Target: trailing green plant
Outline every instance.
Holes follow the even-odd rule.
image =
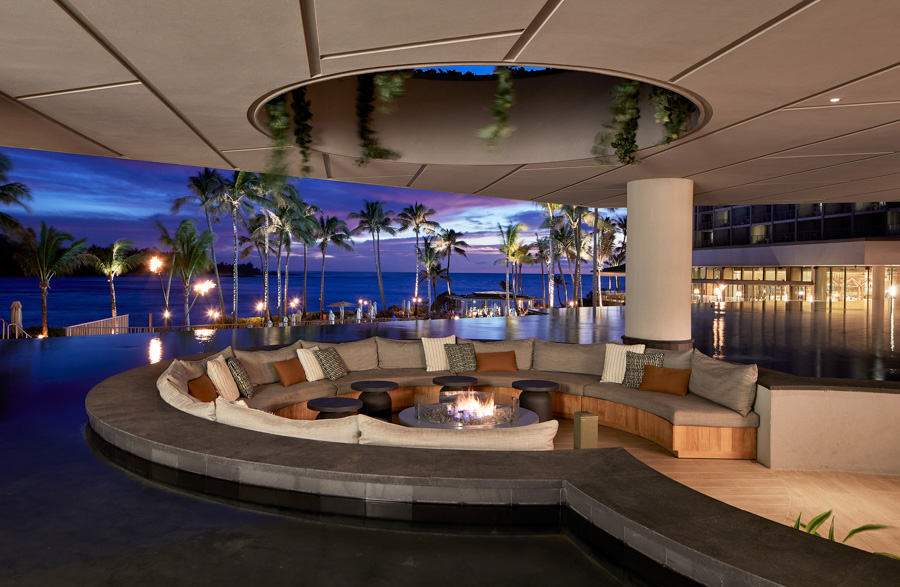
[[[307,176],[311,170],[309,162],[312,139],[311,133],[312,129],[310,122],[313,117],[310,107],[310,103],[307,98],[307,91],[306,87],[299,87],[291,92],[292,106],[294,114],[294,128],[295,142],[299,148],[301,156],[301,165],[300,170],[302,176]]]
[[[413,74],[407,71],[395,71],[397,72],[377,73],[374,79],[378,103],[378,111],[384,114],[392,114],[396,109],[395,102],[405,95],[406,90],[405,86],[406,82]]]
[[[605,164],[603,158],[612,150],[620,163],[627,165],[633,165],[637,160],[634,154],[638,149],[636,137],[640,116],[639,99],[641,88],[641,82],[634,80],[624,80],[619,84],[613,87],[610,111],[612,118],[610,122],[604,125],[606,130],[598,134],[595,140],[595,145],[592,151],[598,164]]]
[[[662,87],[654,86],[649,93],[649,100],[655,111],[654,116],[656,122],[664,125],[665,135],[660,144],[668,144],[677,138],[684,132],[691,117],[698,109],[692,101],[678,93]]]
[[[268,118],[267,125],[272,137],[272,151],[270,156],[268,173],[275,175],[286,175],[287,170],[286,159],[287,138],[290,127],[290,121],[286,111],[286,103],[283,97],[265,104],[265,108]]]
[[[357,133],[362,151],[361,157],[356,160],[355,165],[360,166],[366,165],[370,159],[383,159],[392,160],[400,158],[400,154],[391,150],[381,147],[378,142],[377,134],[373,128],[372,115],[374,111],[375,93],[375,87],[374,74],[362,74],[357,77],[357,101],[356,105],[357,115]]]
[[[501,66],[496,68],[495,72],[498,82],[490,112],[494,118],[493,123],[476,131],[478,136],[485,141],[487,151],[496,152],[500,142],[508,137],[515,131],[516,127],[508,122],[508,112],[515,103],[515,95],[512,74],[508,68]]]
[[[801,523],[802,511],[793,525],[794,529],[805,531],[806,533],[821,537],[818,531],[824,524],[832,514],[832,509],[812,518],[807,524]],[[888,526],[877,524],[868,524],[852,529],[840,543],[845,543],[852,537],[862,532],[884,529],[888,528]],[[832,517],[827,539],[834,542],[835,541],[834,530],[834,517]],[[876,553],[877,554],[899,559],[899,557],[890,553],[880,552]]]

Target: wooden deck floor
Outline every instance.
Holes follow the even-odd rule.
[[[667,451],[651,442],[631,434],[599,426],[599,447],[623,447],[641,461],[663,474],[697,491],[738,508],[790,526],[801,512],[803,521],[830,509],[835,513],[835,535],[840,541],[852,528],[871,523],[884,524],[892,528],[859,534],[850,539],[848,544],[867,551],[900,554],[900,476],[888,476],[837,472],[773,471],[754,461],[698,459],[677,459]],[[573,424],[571,420],[560,419],[560,429],[555,440],[556,450],[574,449]]]

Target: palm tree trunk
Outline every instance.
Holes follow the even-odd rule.
[[[321,250],[322,254],[322,265],[320,285],[320,319],[324,317],[324,302],[325,280],[325,250],[324,246]]]
[[[303,263],[303,275],[302,296],[301,315],[301,319],[305,314],[307,310],[307,258],[308,246],[306,242],[304,242]]]
[[[596,307],[602,306],[602,301],[601,297],[599,269],[598,254],[599,240],[598,236],[599,216],[599,212],[596,207],[594,210],[593,235],[593,306]]]
[[[509,316],[510,294],[510,266],[509,257],[506,260],[506,271],[505,294],[505,301],[504,316]]]
[[[233,322],[237,325],[238,317],[238,244],[237,221],[237,207],[233,205],[232,214],[234,237],[233,285]]]
[[[430,274],[427,276],[428,294],[428,300],[427,319],[431,320],[432,310],[432,278]]]
[[[414,231],[416,235],[415,250],[415,282],[414,297],[418,299],[419,285],[418,272],[419,260],[419,230],[415,229]]]
[[[44,337],[48,337],[47,309],[47,300],[49,288],[49,282],[43,282],[40,284],[41,292],[41,301],[42,323],[42,333]]]
[[[577,214],[576,219],[577,220],[575,232],[575,265],[573,278],[575,283],[573,287],[575,296],[576,307],[581,307],[583,296],[581,278],[581,263],[582,243],[581,232],[582,216]]]
[[[551,309],[554,305],[554,286],[555,284],[558,290],[558,286],[555,282],[554,259],[554,250],[555,252],[553,232],[555,221],[555,214],[551,212],[551,216],[549,238],[549,247],[548,282],[548,305]]]
[[[108,278],[110,290],[111,302],[111,317],[117,317],[116,308],[116,301],[113,280],[114,279],[111,274]]]
[[[564,274],[561,262],[562,255],[557,257],[560,278],[562,282],[564,300],[567,302],[568,298],[567,285],[564,279]],[[564,307],[567,304],[563,304]],[[561,299],[561,304],[563,301]]]
[[[264,308],[267,321],[271,321],[271,314],[269,304],[269,218],[267,212],[265,215],[265,241],[263,245],[265,256],[263,262],[264,298]]]
[[[183,324],[184,322],[189,330],[191,326],[189,311],[189,280],[182,276],[183,286],[184,308],[185,320],[184,318]]]
[[[170,308],[170,302],[171,286],[173,277],[174,269],[175,253],[173,248],[172,257],[169,273],[167,286],[165,292],[164,300],[165,304],[165,310],[168,315],[169,313],[169,318],[165,319],[171,323]]]
[[[542,305],[545,305],[547,300],[547,290],[546,283],[544,277],[544,266],[543,259],[540,259],[541,278],[542,290]]]
[[[276,313],[280,311],[282,306],[282,292],[281,269],[281,260],[283,252],[284,238],[283,231],[279,236],[279,241],[278,256],[276,260],[277,264],[276,266],[277,288],[277,294],[278,298],[276,304]],[[281,315],[286,317],[286,312]]]
[[[377,231],[372,231],[373,239],[373,249],[375,257],[375,262],[378,284],[380,293],[380,297],[382,304],[382,308],[386,309],[384,290],[382,276],[380,261],[380,237]]]
[[[449,271],[450,265],[450,259],[452,255],[452,250],[448,248],[447,255],[447,281],[447,285],[448,295],[452,295],[450,281],[450,275]]]
[[[292,242],[292,238],[289,232],[286,248],[286,254],[284,272],[284,292],[283,313],[284,317],[288,315],[288,302],[289,264],[291,254]]]
[[[220,306],[220,310],[224,319],[226,315],[223,294],[217,264],[215,249],[215,243],[210,243],[210,252],[213,266],[216,285]],[[207,210],[204,205],[208,229],[212,234],[211,220],[208,209]]]

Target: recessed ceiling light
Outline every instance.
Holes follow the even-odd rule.
[[[832,98],[831,97],[830,102],[835,103],[839,102],[842,99],[838,98]]]

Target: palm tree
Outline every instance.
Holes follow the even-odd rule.
[[[253,251],[257,253],[259,258],[261,267],[265,266],[264,259],[266,255],[272,252],[271,242],[266,227],[266,220],[264,214],[255,214],[248,219],[241,219],[244,227],[249,236],[239,236],[239,244],[244,247],[240,253],[240,260],[246,260]],[[267,278],[265,271],[261,271],[264,292]]]
[[[467,255],[464,249],[470,248],[470,245],[459,238],[464,234],[452,229],[443,229],[439,235],[437,245],[438,250],[442,251],[447,260],[447,266],[446,271],[449,276],[449,271],[451,256],[454,252],[462,256],[467,259]],[[448,278],[447,282],[448,294],[451,294],[450,281]]]
[[[166,288],[163,290],[164,296],[164,327],[170,316],[170,294],[173,275],[175,270],[174,266],[175,258],[175,240],[161,221],[156,221],[155,224],[159,232],[158,242],[164,247],[168,247],[171,251],[168,253],[169,259],[169,271]]]
[[[282,299],[282,316],[287,316],[289,273],[289,265],[294,239],[299,239],[304,245],[304,252],[306,246],[315,242],[314,232],[315,228],[315,219],[305,214],[305,209],[310,208],[301,198],[298,190],[292,186],[286,186],[291,188],[283,197],[283,201],[277,213],[272,218],[274,230],[279,236],[279,251],[278,256],[280,260],[282,244],[285,252],[284,281],[283,297],[279,294]],[[279,283],[279,292],[281,291]]]
[[[534,255],[535,261],[541,266],[542,288],[542,304],[547,304],[547,293],[549,282],[549,276],[545,282],[544,273],[544,264],[548,265],[551,258],[550,241],[550,237],[540,237],[535,232],[535,242],[531,244],[535,249]]]
[[[301,316],[305,315],[307,306],[307,258],[308,248],[317,242],[317,233],[319,225],[316,215],[321,213],[321,209],[317,206],[312,204],[307,204],[301,200],[297,205],[296,218],[294,222],[296,229],[294,236],[300,239],[303,244],[303,278],[301,312]]]
[[[500,253],[504,258],[506,266],[506,278],[505,283],[506,303],[504,311],[504,315],[509,316],[510,294],[510,264],[515,262],[516,252],[521,246],[521,240],[518,235],[527,227],[523,224],[519,223],[515,224],[510,224],[505,227],[498,223],[498,228],[500,235],[500,245],[499,249]]]
[[[433,296],[433,288],[436,288],[437,279],[443,279],[449,283],[450,279],[446,269],[442,269],[440,261],[441,255],[440,251],[432,243],[432,239],[425,236],[419,256],[423,266],[418,282],[427,281],[428,287],[428,297],[429,303],[428,307],[427,318],[430,319],[434,299]]]
[[[515,251],[514,267],[516,271],[515,281],[518,294],[524,296],[523,277],[523,270],[525,265],[529,265],[534,263],[534,260],[530,253],[531,245],[520,241],[519,247]]]
[[[285,246],[285,239],[289,234],[289,226],[299,200],[299,192],[295,186],[282,182],[271,196],[272,210],[267,212],[270,220],[269,233],[277,236],[276,265],[277,291],[276,312],[282,307],[282,300],[286,299],[286,286],[284,290],[285,298],[282,297],[281,262]],[[283,317],[287,315],[285,302]]]
[[[373,251],[375,256],[375,265],[381,300],[383,309],[386,307],[380,260],[380,237],[381,231],[394,236],[398,230],[391,226],[393,221],[391,217],[395,212],[383,210],[384,202],[364,200],[364,208],[359,212],[349,213],[349,218],[358,220],[358,225],[351,234],[357,234],[361,232],[369,232],[372,236]]]
[[[254,188],[259,180],[255,174],[242,171],[235,171],[230,179],[226,181],[222,190],[206,205],[217,210],[221,207],[223,214],[227,213],[232,217],[234,240],[233,276],[233,320],[237,323],[238,291],[238,219],[246,213],[252,210],[252,205],[258,201]]]
[[[204,210],[208,231],[212,233],[212,219],[223,209],[213,206],[213,200],[224,190],[225,180],[218,170],[204,168],[204,170],[189,178],[187,186],[192,194],[175,200],[171,208],[171,213],[176,215],[185,205],[196,203]],[[217,263],[215,251],[215,242],[210,247],[210,253],[212,261],[221,314],[226,317],[223,294]]]
[[[553,240],[557,246],[557,253],[556,257],[559,274],[563,289],[563,297],[568,303],[568,296],[567,285],[564,276],[561,259],[565,256],[569,267],[570,277],[572,274],[572,269],[570,261],[572,252],[574,249],[574,234],[571,227],[564,224],[551,233]],[[561,305],[566,305],[561,299]]]
[[[21,252],[16,254],[16,258],[26,276],[38,277],[41,291],[42,329],[43,337],[48,335],[47,314],[47,301],[50,279],[57,275],[65,275],[89,263],[89,258],[85,253],[86,246],[85,239],[74,240],[72,235],[57,230],[41,221],[41,230],[39,240],[33,229],[26,229],[23,235]],[[66,245],[67,240],[72,244]]]
[[[134,243],[126,239],[120,239],[108,247],[101,249],[95,254],[90,255],[89,260],[97,269],[100,273],[107,277],[109,283],[111,303],[111,317],[117,317],[116,299],[114,285],[114,280],[117,276],[132,270],[144,260],[144,255],[133,251]]]
[[[427,219],[436,213],[434,209],[428,208],[423,204],[416,203],[403,209],[396,219],[400,226],[401,230],[413,229],[416,236],[415,246],[416,258],[416,264],[415,273],[416,277],[415,284],[414,297],[418,298],[418,289],[419,281],[418,277],[419,269],[419,239],[420,233],[433,234],[440,226],[437,222]]]
[[[574,232],[574,241],[575,247],[572,253],[575,263],[573,279],[573,296],[576,306],[580,306],[583,295],[582,293],[581,274],[581,263],[583,250],[582,235],[582,228],[584,215],[589,211],[586,207],[566,205],[562,207],[565,218],[567,222]]]
[[[208,230],[198,234],[194,221],[189,218],[181,222],[175,234],[174,243],[175,258],[174,266],[182,281],[184,302],[184,309],[185,317],[183,322],[190,329],[190,309],[189,302],[190,283],[193,276],[207,270],[212,262],[208,252],[215,238],[212,232]]]
[[[24,202],[32,200],[32,195],[30,189],[22,183],[16,182],[8,182],[8,178],[7,174],[12,170],[12,164],[11,159],[2,153],[0,153],[0,203],[7,205],[18,205],[30,212],[30,210]],[[10,215],[0,212],[0,232],[17,233],[21,233],[23,228],[20,222]]]
[[[542,223],[541,228],[545,228],[549,229],[549,240],[548,285],[549,293],[548,298],[548,307],[554,307],[554,291],[549,285],[552,281],[556,285],[554,265],[554,256],[557,248],[554,242],[554,232],[557,227],[557,221],[556,212],[560,206],[559,204],[547,203],[543,203],[539,205],[544,213],[549,217]]]
[[[343,250],[352,251],[352,238],[346,222],[335,217],[322,215],[318,220],[318,225],[316,233],[319,248],[321,252],[322,260],[322,268],[320,290],[320,317],[324,317],[325,266],[326,252],[328,245],[331,244]]]

